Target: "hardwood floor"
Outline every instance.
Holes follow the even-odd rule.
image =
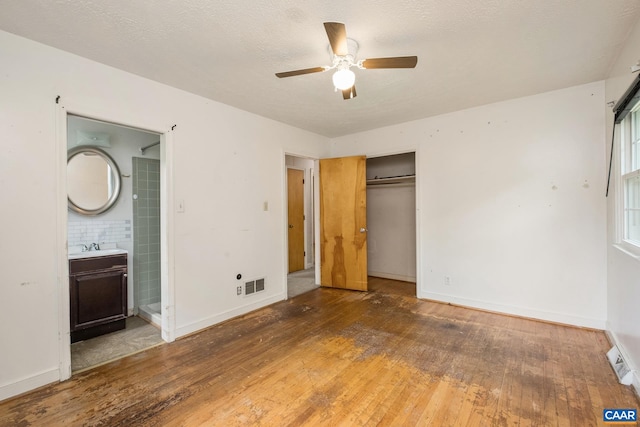
[[[602,408],[638,408],[640,404],[630,388],[618,384],[604,354],[610,346],[603,332],[567,327],[451,306],[415,299],[415,285],[370,277],[370,293],[321,288],[176,341],[79,374],[73,378],[0,403],[0,425],[212,426],[249,425],[392,425],[487,426],[527,425],[550,426],[585,426],[602,424]]]

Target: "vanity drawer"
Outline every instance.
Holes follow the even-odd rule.
[[[112,255],[101,257],[97,257],[78,259],[69,260],[69,273],[72,274],[100,270],[127,267],[127,254],[121,255]]]

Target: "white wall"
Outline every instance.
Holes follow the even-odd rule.
[[[332,140],[332,156],[363,154],[370,156],[417,150],[418,296],[486,309],[589,327],[604,328],[607,310],[606,273],[604,115],[604,82],[590,84],[508,101],[338,138]],[[451,286],[444,285],[444,276],[451,276]]]
[[[618,183],[615,178],[615,173],[620,171],[617,167],[612,174],[612,183],[607,201],[608,269],[608,310],[607,329],[631,368],[636,371],[634,382],[635,390],[640,393],[640,341],[640,259],[631,256],[615,247],[616,239],[616,195]],[[606,82],[606,101],[617,101],[638,74],[631,74],[630,67],[640,60],[640,23],[638,23],[628,39]],[[609,158],[614,114],[610,108],[606,108],[606,120],[607,126],[605,142],[607,147],[607,162]],[[619,140],[616,140],[616,148],[619,148]]]
[[[0,55],[3,65],[0,81],[0,141],[2,152],[0,159],[0,220],[3,225],[0,252],[0,269],[4,272],[0,294],[0,337],[2,344],[0,355],[0,400],[58,379],[61,373],[58,340],[58,286],[67,286],[63,278],[57,283],[59,255],[65,243],[57,241],[57,207],[66,196],[57,185],[58,151],[56,133],[56,96],[79,113],[90,111],[101,118],[156,131],[170,130],[173,125],[170,165],[174,200],[184,202],[185,213],[174,213],[171,262],[174,266],[176,336],[181,335],[286,297],[284,244],[285,240],[284,152],[294,152],[322,158],[328,150],[326,138],[263,118],[0,31]],[[237,272],[246,277],[266,277],[266,291],[251,297],[236,297]],[[269,201],[269,211],[263,211],[263,201]]]

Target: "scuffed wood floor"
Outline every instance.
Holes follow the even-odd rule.
[[[610,346],[603,332],[573,328],[417,300],[413,284],[370,278],[370,293],[321,288],[171,343],[120,360],[28,394],[0,403],[0,425],[85,426],[114,426],[349,425],[511,426],[516,425],[559,426],[585,426],[601,424],[603,408],[638,408],[640,404],[630,388],[618,384],[604,354]]]

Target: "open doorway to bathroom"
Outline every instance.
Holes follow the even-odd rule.
[[[67,119],[67,149],[72,150],[93,147],[108,155],[117,166],[120,193],[112,207],[98,214],[91,214],[70,210],[66,221],[69,258],[100,260],[113,253],[124,256],[124,292],[97,292],[90,303],[80,300],[90,295],[91,279],[86,276],[75,278],[75,271],[70,271],[70,286],[78,285],[78,291],[70,290],[71,324],[71,371],[75,373],[163,343],[161,332],[161,203],[160,134],[68,114]],[[99,301],[115,297],[121,298],[109,307],[125,306],[121,327],[101,326],[102,320],[115,315]],[[105,278],[99,278],[93,283],[108,286]],[[105,268],[98,273],[98,277],[108,275]]]

